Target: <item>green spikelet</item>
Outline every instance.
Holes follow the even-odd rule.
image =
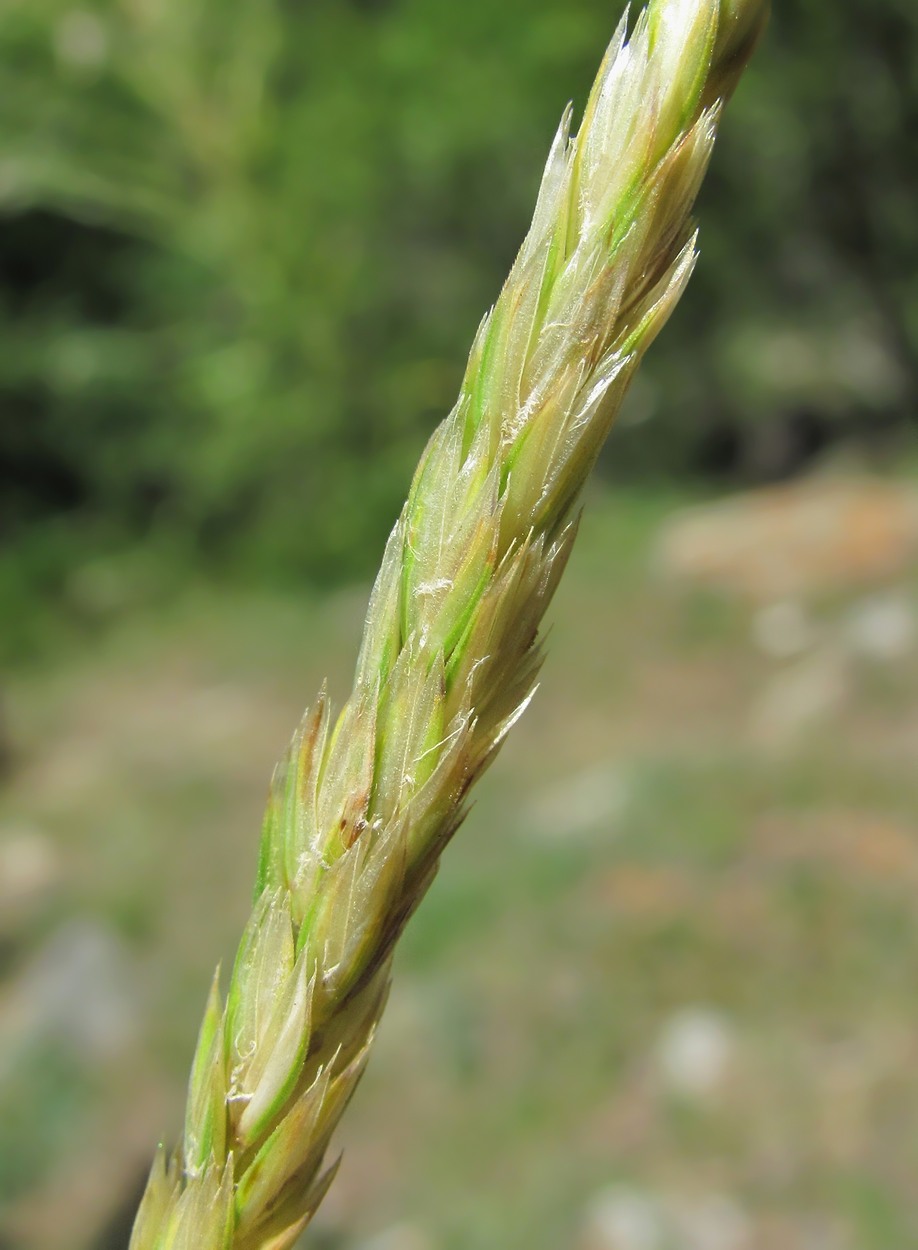
[[[695,237],[690,217],[723,108],[767,19],[767,0],[652,0],[630,31],[624,18],[608,50],[575,139],[567,111],[552,147],[529,232],[498,301],[478,330],[456,407],[431,437],[388,545],[372,595],[351,698],[334,719],[324,691],[304,720],[274,778],[264,824],[253,911],[233,969],[225,1007],[214,982],[194,1060],[182,1152],[172,1161],[158,1155],[134,1228],[131,1250],[278,1250],[294,1244],[335,1173],[323,1163],[331,1134],[359,1079],[386,996],[393,945],[433,878],[441,852],[463,818],[465,797],[532,696],[540,662],[537,633],[576,537],[576,503],[640,360],[672,311],[695,265]]]

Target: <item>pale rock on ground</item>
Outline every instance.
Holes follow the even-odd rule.
[[[658,543],[657,564],[663,574],[674,581],[737,593],[763,603],[797,596],[864,585],[897,576],[918,558],[918,492],[913,486],[871,477],[832,478],[815,477],[758,490],[677,513],[664,528]]]
[[[666,1219],[659,1200],[653,1195],[635,1187],[623,1185],[614,1185],[599,1191],[590,1202],[585,1215],[582,1238],[578,1250],[666,1250],[667,1236]]]
[[[795,658],[810,649],[818,639],[820,632],[799,600],[785,599],[762,607],[754,615],[752,626],[752,637],[759,651],[769,659],[784,660]]]
[[[110,52],[110,38],[106,27],[97,15],[85,9],[75,8],[64,14],[54,32],[54,50],[60,63],[67,68],[86,74],[96,72],[104,66]]]
[[[62,866],[55,845],[41,831],[30,826],[0,828],[0,934],[8,938],[27,925],[41,911],[59,887],[62,875]]]
[[[666,1021],[656,1043],[655,1054],[656,1068],[662,1084],[671,1093],[688,1099],[705,1100],[714,1098],[724,1087],[736,1058],[737,1043],[731,1023],[718,1011],[705,1007],[693,1006],[679,1010]]]
[[[843,636],[850,649],[860,657],[880,663],[893,663],[906,658],[913,650],[918,639],[918,621],[914,605],[900,592],[868,597],[853,605],[844,621]]]
[[[125,1052],[136,1039],[140,1027],[137,982],[128,953],[113,932],[88,919],[69,922],[54,932],[15,981],[8,986],[0,999],[0,1071],[36,1039],[52,1038],[70,1049],[77,1057],[91,1064],[100,1065]]]
[[[596,1194],[587,1206],[578,1250],[751,1250],[752,1227],[750,1219],[740,1204],[726,1194],[715,1193],[687,1196],[652,1192],[635,1186],[621,1184],[609,1186]]]
[[[844,707],[851,693],[851,679],[847,657],[839,647],[831,646],[806,656],[773,677],[750,709],[749,733],[756,745],[766,749],[792,748],[803,734],[823,726]]]
[[[433,1250],[433,1244],[426,1234],[419,1226],[409,1223],[399,1223],[359,1243],[359,1250]]]
[[[629,801],[629,786],[621,773],[608,765],[600,764],[581,771],[570,777],[539,790],[533,797],[526,815],[525,826],[542,839],[563,841],[571,836],[580,837],[595,832],[609,833],[609,827],[621,820]]]
[[[752,1234],[750,1220],[738,1202],[724,1194],[709,1194],[672,1201],[673,1222],[676,1232],[675,1243],[682,1250],[750,1250]]]

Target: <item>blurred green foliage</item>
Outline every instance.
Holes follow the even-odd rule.
[[[521,240],[550,137],[566,99],[581,103],[622,4],[612,0],[246,0],[7,0],[0,12],[0,528],[17,552],[0,570],[0,598],[30,552],[29,582],[43,592],[84,554],[166,534],[211,563],[228,562],[267,577],[333,579],[372,569],[424,438],[453,402],[468,345]],[[779,470],[841,430],[899,422],[913,412],[918,384],[918,241],[911,223],[918,182],[918,12],[911,0],[788,0],[733,105],[701,204],[703,260],[688,297],[642,377],[606,465],[628,471]]]

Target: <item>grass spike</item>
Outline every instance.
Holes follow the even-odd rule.
[[[707,166],[719,119],[767,20],[768,0],[653,0],[628,29],[627,13],[617,29],[574,137],[567,110],[551,148],[530,229],[495,306],[479,326],[456,406],[427,444],[372,594],[352,694],[334,721],[324,691],[298,731],[273,784],[263,831],[253,913],[240,946],[224,1009],[214,982],[190,1085],[184,1153],[178,1160],[158,1154],[135,1223],[130,1250],[285,1250],[305,1227],[335,1172],[323,1164],[328,1142],[363,1070],[386,996],[393,945],[434,877],[440,854],[465,815],[468,792],[532,697],[541,661],[538,632],[575,537],[579,496],[640,360],[669,317],[696,263],[693,203]]]

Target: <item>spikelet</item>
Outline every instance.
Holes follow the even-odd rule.
[[[540,662],[537,630],[564,568],[576,531],[575,506],[637,365],[676,304],[696,262],[691,210],[710,156],[719,116],[765,23],[767,0],[653,0],[628,33],[627,14],[614,36],[574,139],[567,111],[550,150],[532,224],[497,303],[479,327],[456,406],[431,438],[388,544],[370,602],[352,696],[335,719],[324,691],[304,719],[274,779],[263,829],[253,913],[239,949],[224,1005],[214,981],[190,1078],[183,1148],[173,1161],[158,1155],[135,1225],[131,1250],[281,1250],[296,1241],[335,1173],[323,1163],[332,1131],[359,1079],[386,997],[393,944],[433,878],[441,851],[462,820],[466,795],[532,697]]]

